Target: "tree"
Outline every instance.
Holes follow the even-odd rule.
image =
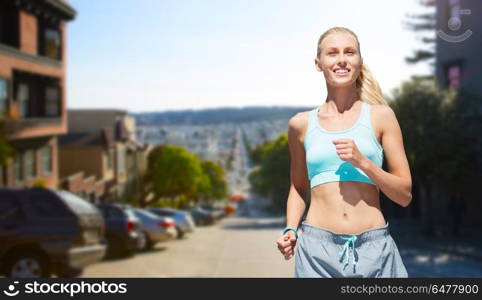
[[[7,162],[8,158],[15,152],[11,146],[8,142],[4,135],[4,125],[5,121],[4,119],[0,119],[0,166],[4,166]]]
[[[146,174],[145,182],[149,187],[149,192],[153,192],[154,196],[150,202],[158,201],[162,197],[167,197],[171,199],[171,205],[174,205],[174,201],[183,195],[193,195],[197,193],[199,189],[203,187],[206,183],[201,165],[198,156],[189,152],[183,147],[171,145],[163,145],[155,148],[151,151],[148,157],[149,167]],[[142,203],[146,205],[149,203]]]
[[[395,111],[401,127],[407,156],[411,170],[413,184],[417,185],[416,190],[420,190],[421,196],[417,201],[421,201],[421,217],[425,233],[434,233],[434,210],[437,204],[434,200],[432,192],[435,187],[449,194],[465,188],[472,178],[476,178],[477,169],[471,166],[475,153],[473,140],[462,134],[463,128],[455,108],[457,104],[455,90],[439,90],[434,80],[413,77],[410,81],[404,82],[400,88],[395,90],[393,100],[390,104]]]
[[[228,196],[227,189],[227,183],[225,179],[224,172],[223,168],[219,165],[214,162],[209,160],[206,160],[200,163],[203,170],[203,172],[207,177],[209,181],[209,188],[206,194],[207,198],[220,199]]]
[[[290,183],[289,171],[290,167],[290,160],[288,144],[288,138],[286,134],[282,134],[274,141],[266,144],[257,150],[261,152],[260,155],[261,165],[249,174],[249,179],[252,186],[253,190],[263,196],[271,197],[273,207],[281,211],[286,209],[286,200],[288,196]]]

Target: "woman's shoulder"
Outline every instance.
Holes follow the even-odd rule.
[[[395,113],[393,109],[387,104],[371,104],[371,111],[374,116],[378,119],[382,120],[386,118],[388,118],[389,119],[394,117],[395,115]]]
[[[290,128],[299,131],[307,128],[310,113],[309,109],[308,111],[297,112],[296,114],[289,119],[289,123],[288,123]]]
[[[371,113],[372,117],[371,118],[376,127],[381,127],[379,128],[383,131],[384,126],[394,126],[390,124],[395,124],[398,122],[394,111],[388,104],[371,104]]]
[[[308,127],[309,119],[310,115],[310,111],[306,111],[298,112],[296,114],[289,119],[288,126],[288,134],[293,133],[298,137],[300,141],[303,141],[304,137],[304,135]]]

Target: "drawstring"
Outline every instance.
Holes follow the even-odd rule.
[[[354,270],[355,273],[355,268],[357,261],[357,260],[355,257],[355,241],[357,240],[357,236],[356,235],[352,235],[352,236],[348,238],[344,237],[340,237],[346,240],[345,244],[343,246],[342,250],[339,252],[340,256],[340,262],[342,262],[342,258],[344,254],[345,256],[347,249],[348,251],[351,242],[352,248],[352,259]],[[348,263],[349,259],[347,254],[344,266],[344,269]]]

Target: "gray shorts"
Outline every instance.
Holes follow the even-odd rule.
[[[295,270],[294,277],[321,277],[325,278],[342,277],[387,277],[391,278],[402,277],[408,277],[407,272],[402,260],[395,242],[390,235],[388,221],[385,226],[368,230],[356,235],[336,233],[326,229],[310,225],[303,221],[301,227],[302,231],[299,235],[295,248]]]

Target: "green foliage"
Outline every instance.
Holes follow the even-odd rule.
[[[253,149],[250,152],[250,157],[253,163],[257,165],[260,165],[262,161],[262,159],[263,153],[267,152],[265,151],[269,144],[269,142],[265,142],[263,143],[258,145]]]
[[[258,147],[252,152],[256,153],[253,161],[260,162],[260,166],[251,172],[249,176],[249,180],[254,191],[263,196],[267,196],[271,197],[274,206],[280,210],[284,210],[286,206],[286,201],[288,196],[290,183],[289,171],[290,167],[290,161],[288,143],[288,138],[286,134],[281,134],[274,142],[267,143],[260,147]]]
[[[214,162],[209,160],[201,162],[201,166],[205,175],[207,183],[207,191],[205,194],[205,198],[220,199],[228,196],[227,187],[227,183],[225,179],[224,171],[222,167]]]
[[[0,166],[4,166],[7,162],[8,158],[12,156],[14,152],[14,150],[10,145],[6,139],[4,135],[4,124],[5,120],[4,119],[0,119]]]
[[[433,187],[448,195],[452,195],[458,191],[463,191],[469,201],[477,197],[482,165],[480,155],[482,124],[480,114],[477,114],[482,99],[463,90],[458,92],[452,89],[446,90],[440,90],[433,79],[414,77],[409,81],[403,83],[400,89],[395,90],[393,100],[390,104],[394,110],[402,130],[405,150],[410,166],[414,190],[420,191],[420,198],[414,200],[419,202],[421,220],[427,233],[433,233],[434,225],[434,209],[437,204],[432,193]]]
[[[476,170],[471,162],[475,153],[473,137],[467,136],[465,132],[464,119],[461,118],[457,108],[458,103],[461,99],[457,100],[455,92],[451,90],[446,91],[438,89],[434,81],[417,78],[404,83],[401,88],[395,91],[394,100],[391,105],[396,114],[402,129],[407,156],[412,172],[413,181],[430,182],[438,182],[443,189],[447,192],[458,190],[465,187],[470,181],[468,177],[474,177]],[[466,172],[466,176],[460,176],[461,171]]]
[[[429,0],[431,1],[420,1],[419,4],[425,8],[433,8],[429,13],[410,14],[406,14],[407,20],[402,23],[406,29],[413,31],[417,33],[424,32],[428,32],[431,34],[435,34],[436,26],[435,1]],[[420,62],[428,62],[432,69],[433,70],[435,54],[435,39],[431,37],[422,36],[420,39],[421,42],[426,45],[425,49],[416,49],[412,55],[413,56],[406,57],[405,60],[408,64],[416,64]]]
[[[144,185],[146,188],[146,195],[151,191],[154,195],[152,203],[143,203],[143,207],[152,204],[163,206],[170,206],[176,208],[185,207],[192,201],[200,201],[217,200],[227,196],[227,185],[222,167],[211,161],[200,161],[198,156],[189,152],[183,147],[171,145],[163,145],[157,147],[150,152],[148,159],[149,167],[144,178]]]
[[[38,188],[44,188],[46,187],[46,183],[45,180],[41,179],[36,179],[33,184],[33,187]]]
[[[148,157],[148,163],[149,167],[147,171],[146,178],[147,182],[151,185],[151,190],[154,194],[155,198],[166,197],[173,197],[184,194],[194,194],[198,191],[199,187],[203,185],[203,172],[199,160],[197,156],[189,152],[183,147],[171,145],[163,145],[157,147],[151,151]]]

